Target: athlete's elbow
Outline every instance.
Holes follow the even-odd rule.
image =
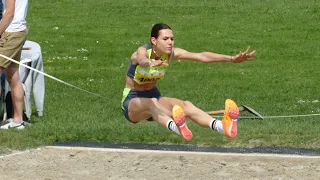
[[[209,58],[205,57],[202,58],[198,60],[201,62],[204,63],[210,63],[211,62]]]
[[[207,55],[206,57],[206,53],[204,52],[202,53],[201,53],[199,57],[199,61],[203,63],[209,63],[210,61],[210,57],[209,59]]]
[[[204,59],[200,62],[205,63],[210,63],[211,62],[210,59]]]

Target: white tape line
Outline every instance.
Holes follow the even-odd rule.
[[[136,153],[150,153],[171,154],[180,154],[201,155],[214,155],[229,156],[233,156],[237,157],[241,156],[246,157],[276,157],[295,158],[305,158],[320,159],[320,156],[313,156],[293,155],[272,154],[254,153],[227,153],[211,152],[181,151],[175,151],[155,150],[135,149],[127,149],[107,148],[102,148],[82,147],[78,147],[58,146],[47,146],[44,148],[51,149],[71,150],[86,151],[92,151],[111,152],[115,152]]]
[[[85,92],[95,96],[102,97],[103,97],[102,95],[85,90],[76,86],[66,82],[55,77],[40,71],[24,64],[20,62],[8,57],[4,55],[0,54],[0,57],[2,57],[22,66],[39,73],[50,78],[66,85],[77,89]]]
[[[265,118],[279,118],[294,117],[302,117],[315,116],[319,116],[320,114],[305,114],[303,115],[295,115],[281,116],[262,116]]]
[[[281,118],[288,118],[299,117],[303,117],[316,116],[320,116],[320,114],[305,114],[303,115],[295,115],[279,116],[263,116],[264,119]],[[260,119],[259,117],[255,116],[239,116],[240,120],[242,118],[247,118]],[[211,116],[213,117],[220,118],[224,116],[222,116]]]

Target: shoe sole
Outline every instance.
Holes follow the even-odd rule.
[[[239,116],[239,109],[236,103],[230,99],[227,99],[225,102],[225,110],[222,122],[225,134],[227,137],[234,138],[237,136],[237,120]]]
[[[191,131],[189,129],[186,123],[185,119],[185,115],[183,110],[180,106],[176,105],[172,108],[173,119],[178,128],[181,135],[185,140],[191,140],[193,136]]]

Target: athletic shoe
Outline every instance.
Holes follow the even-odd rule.
[[[24,120],[22,123],[15,123],[13,119],[11,118],[9,119],[4,121],[1,125],[0,129],[16,129],[21,130],[25,128],[25,124]]]
[[[222,121],[223,126],[225,135],[228,137],[233,138],[237,136],[237,121],[239,114],[239,109],[235,102],[230,99],[227,99],[225,102],[225,108],[224,115]]]
[[[173,120],[174,120],[182,137],[187,140],[191,140],[192,136],[193,136],[191,131],[189,129],[186,123],[185,116],[183,109],[179,106],[178,105],[174,105],[174,107],[172,109]]]

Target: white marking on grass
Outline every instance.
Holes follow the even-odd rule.
[[[298,103],[311,103],[309,102],[314,103],[319,103],[320,101],[318,100],[311,100],[313,101],[305,100],[298,100]]]
[[[88,50],[84,48],[80,48],[82,49],[78,49],[77,52],[88,52]]]
[[[237,156],[237,157],[241,156],[246,157],[268,157],[289,158],[305,158],[316,159],[320,159],[320,156],[309,156],[297,155],[283,154],[285,155],[279,154],[273,154],[253,153],[230,153],[210,152],[202,152],[182,151],[175,151],[155,150],[148,150],[140,149],[142,150],[132,149],[128,149],[108,148],[103,148],[83,147],[79,147],[59,146],[47,146],[44,148],[51,149],[74,150],[87,151],[93,151],[110,152],[114,152],[135,153],[153,153],[174,154],[180,154],[201,155],[211,155],[232,156]]]

